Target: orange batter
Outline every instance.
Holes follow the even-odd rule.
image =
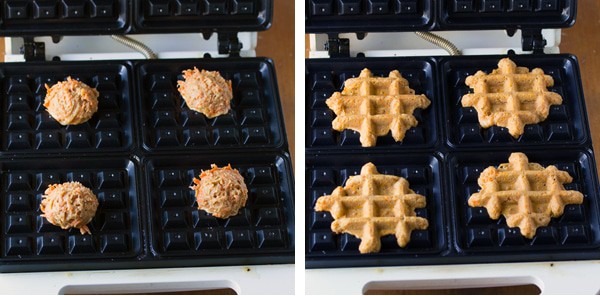
[[[78,182],[66,182],[61,184],[51,184],[45,191],[41,201],[40,208],[43,214],[41,216],[46,218],[52,224],[60,227],[63,229],[78,228],[82,234],[92,234],[87,226],[91,221],[95,215],[99,203],[97,198],[91,190]]]
[[[184,81],[178,80],[178,89],[181,95],[190,109],[204,114],[209,118],[213,118],[220,115],[226,114],[230,109],[230,102],[233,98],[231,81],[225,79],[216,71],[199,71],[195,66],[193,70],[188,69],[183,71]]]
[[[214,163],[209,171],[203,171],[200,175],[200,179],[194,178],[192,182],[196,185],[189,187],[195,191],[198,208],[204,210],[216,217],[225,219],[231,216],[237,215],[240,209],[245,206],[248,196],[248,190],[243,178],[237,169],[232,169],[230,165],[219,169]]]
[[[98,99],[99,94],[97,90],[89,86],[68,76],[67,81],[59,82],[51,87],[46,84],[47,93],[44,102],[44,107],[46,107],[49,114],[62,125],[75,125],[83,123],[89,120],[98,109]]]

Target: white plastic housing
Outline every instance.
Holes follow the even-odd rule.
[[[58,43],[54,43],[51,37],[36,37],[34,41],[45,42],[46,60],[51,60],[56,56],[63,60],[103,60],[126,59],[144,59],[143,55],[125,46],[114,40],[109,36],[65,36]],[[145,44],[158,54],[158,59],[189,58],[202,58],[206,52],[213,57],[223,57],[227,55],[218,55],[217,34],[213,34],[209,40],[204,40],[202,34],[193,33],[191,34],[157,34],[127,35]],[[23,39],[19,37],[5,38],[6,57],[5,62],[15,62],[24,61],[24,57],[21,51],[23,44]],[[244,45],[240,54],[243,57],[256,57],[257,32],[243,32],[238,34],[238,39]]]
[[[446,51],[422,39],[412,32],[403,32],[401,33],[370,33],[362,40],[358,40],[355,33],[340,34],[340,38],[350,38],[350,56],[355,56],[359,53],[363,53],[368,57],[403,56],[438,56],[449,55]],[[455,31],[433,32],[451,41],[461,50],[463,55],[481,55],[506,54],[508,50],[512,49],[518,54],[524,53],[521,49],[521,31],[519,30],[511,38],[504,30],[491,30],[489,31]],[[310,34],[310,58],[324,58],[329,57],[325,48],[328,38],[326,34]],[[559,53],[560,35],[560,29],[545,29],[542,33],[547,42],[545,53]]]

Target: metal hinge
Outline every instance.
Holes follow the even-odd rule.
[[[543,37],[541,29],[522,29],[522,51],[533,51],[533,53],[544,53],[544,49],[547,44],[547,42]]]
[[[21,54],[23,54],[25,61],[45,61],[45,43],[41,42],[35,42],[33,37],[24,37],[24,43],[20,50]]]
[[[219,54],[227,54],[231,57],[240,57],[240,52],[243,46],[243,44],[239,42],[238,35],[237,37],[237,32],[218,32],[218,48]]]
[[[328,52],[330,58],[341,57],[350,57],[349,39],[345,38],[341,38],[336,34],[328,34],[328,41],[325,45],[325,48]]]

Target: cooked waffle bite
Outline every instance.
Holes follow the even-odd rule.
[[[391,130],[393,138],[397,141],[402,141],[408,129],[417,126],[418,122],[412,114],[416,108],[427,108],[430,104],[430,100],[424,95],[415,95],[415,91],[409,87],[408,81],[402,77],[397,70],[390,72],[388,77],[374,77],[369,69],[363,69],[359,77],[345,80],[343,92],[336,92],[326,101],[327,105],[337,116],[332,123],[333,129],[340,131],[351,129],[360,132],[360,141],[363,147],[370,147],[375,146],[377,137],[387,135]]]
[[[349,176],[345,187],[337,187],[331,195],[322,196],[318,199],[315,207],[315,211],[330,211],[334,219],[330,228],[336,233],[349,233],[361,239],[359,249],[360,253],[379,252],[381,247],[380,237],[391,234],[395,234],[399,246],[404,247],[409,243],[412,230],[416,229],[423,230],[428,227],[428,221],[424,218],[416,216],[415,208],[423,208],[427,204],[424,196],[414,193],[409,187],[408,180],[396,176],[379,174],[374,164],[368,163],[362,167],[360,176]]]
[[[474,193],[468,200],[468,205],[472,207],[486,207],[489,215],[492,219],[498,219],[503,214],[509,227],[519,227],[522,235],[530,239],[534,237],[538,227],[548,225],[551,219],[561,216],[567,204],[581,204],[583,200],[583,194],[573,190],[565,190],[563,184],[572,182],[572,178],[567,172],[558,170],[554,165],[544,168],[538,163],[529,163],[527,156],[522,153],[512,153],[509,159],[509,163],[500,164],[497,169],[493,167],[486,168],[479,177],[478,183],[482,189],[478,193]]]
[[[494,125],[508,128],[509,133],[516,139],[524,133],[525,124],[535,124],[545,120],[549,113],[550,105],[562,105],[562,98],[559,94],[548,91],[547,87],[554,86],[553,77],[544,74],[543,69],[535,68],[530,73],[527,67],[517,67],[515,63],[508,58],[504,58],[498,62],[498,69],[493,70],[491,74],[487,74],[479,70],[475,75],[467,77],[466,84],[473,89],[474,93],[467,94],[462,97],[461,102],[463,107],[474,107],[477,111],[480,125],[485,129]]]

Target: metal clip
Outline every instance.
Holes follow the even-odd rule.
[[[227,54],[231,57],[240,57],[240,52],[243,46],[243,44],[239,42],[239,40],[237,36],[237,32],[218,32],[218,48],[219,54]]]
[[[540,29],[522,29],[522,51],[532,51],[537,54],[544,53],[544,49],[548,42],[544,39]]]
[[[350,57],[349,39],[345,38],[341,38],[336,34],[328,34],[328,41],[325,47],[329,54],[330,58],[341,57]]]
[[[24,37],[24,43],[20,50],[21,54],[23,54],[25,61],[45,61],[45,43],[41,42],[35,42],[33,37]]]

